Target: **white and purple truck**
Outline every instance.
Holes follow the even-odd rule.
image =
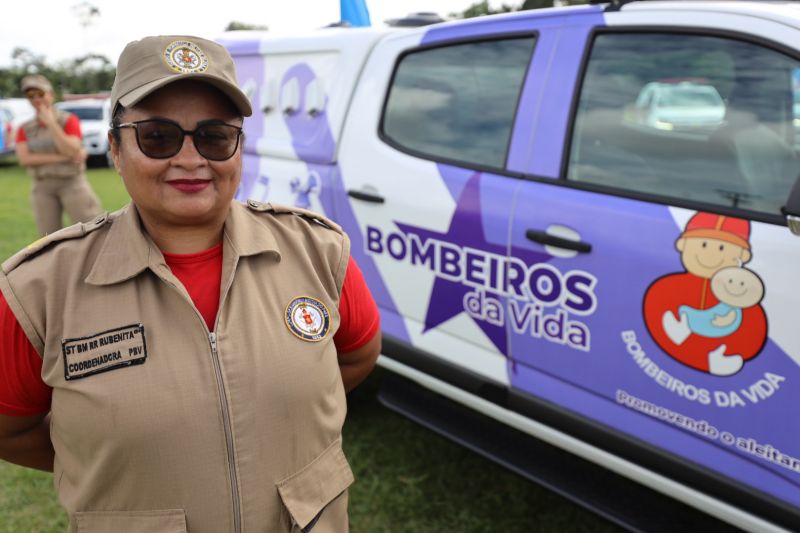
[[[518,12],[410,29],[323,29],[311,35],[278,38],[268,33],[232,32],[220,39],[235,57],[240,82],[254,103],[255,115],[246,121],[245,168],[238,198],[290,204],[319,211],[341,224],[352,238],[352,250],[380,307],[385,342],[380,364],[393,373],[382,398],[388,405],[631,528],[645,530],[691,529],[692,520],[668,507],[679,503],[742,529],[755,532],[800,530],[800,207],[800,108],[800,5],[790,2],[632,2]]]

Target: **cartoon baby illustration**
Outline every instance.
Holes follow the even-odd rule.
[[[668,354],[679,362],[698,370],[719,376],[728,376],[739,372],[747,361],[758,355],[766,342],[767,334],[767,320],[760,302],[764,294],[764,285],[756,274],[742,266],[752,259],[749,222],[742,219],[701,212],[691,217],[675,244],[686,272],[669,274],[653,282],[645,295],[644,316],[648,330],[656,343]]]
[[[764,294],[764,286],[759,277],[753,272],[743,267],[727,267],[718,271],[711,279],[711,293],[720,301],[716,305],[707,309],[697,309],[687,305],[683,305],[679,307],[680,322],[690,331],[702,336],[715,338],[727,336],[734,332],[741,326],[742,318],[742,309],[752,307],[760,302]]]

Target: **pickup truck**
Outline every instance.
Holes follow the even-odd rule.
[[[281,203],[319,211],[341,224],[381,310],[385,346],[379,363],[392,373],[381,398],[387,405],[632,529],[693,529],[694,520],[670,509],[675,504],[751,532],[800,530],[800,284],[800,199],[797,114],[800,91],[800,6],[793,2],[633,1],[526,11],[408,29],[328,29],[288,38],[255,32],[230,32],[219,39],[234,55],[240,82],[257,110],[245,123],[244,172],[238,198]]]

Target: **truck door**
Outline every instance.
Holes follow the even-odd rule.
[[[719,482],[702,488],[710,493],[734,486],[744,487],[742,502],[778,500],[797,508],[800,504],[800,425],[793,422],[800,399],[800,338],[795,311],[800,303],[796,269],[800,261],[800,239],[789,232],[781,210],[800,172],[796,151],[797,125],[793,105],[798,89],[798,51],[771,44],[768,36],[781,35],[781,42],[800,42],[798,30],[761,21],[762,35],[744,35],[753,23],[744,17],[719,18],[715,31],[683,27],[664,13],[640,12],[608,14],[609,28],[591,36],[581,70],[574,72],[574,97],[566,101],[555,96],[565,88],[549,84],[543,100],[556,103],[550,114],[535,125],[538,131],[565,132],[561,138],[535,137],[527,150],[509,156],[530,180],[520,188],[513,206],[510,254],[516,293],[507,304],[511,337],[508,376],[514,389],[627,435],[635,445],[666,452],[675,471],[688,464],[715,471]],[[636,106],[644,96],[660,105],[643,114]]]
[[[466,35],[436,35],[421,30],[390,36],[377,46],[365,68],[347,120],[339,155],[342,190],[337,196],[337,210],[353,241],[353,254],[375,274],[366,275],[380,306],[385,337],[402,342],[501,383],[506,383],[507,335],[498,298],[492,296],[499,291],[508,244],[510,209],[520,182],[502,175],[522,87],[528,82],[528,68],[539,38],[535,31],[521,31],[519,26],[507,30],[484,31],[479,24]]]

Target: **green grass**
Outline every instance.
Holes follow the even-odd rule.
[[[7,163],[0,168],[0,219],[0,261],[4,260],[14,252],[23,246],[33,241],[37,236],[32,214],[29,194],[30,182],[24,170],[19,167]]]
[[[11,161],[0,162],[0,230],[0,261],[2,261],[26,245],[37,239],[38,235],[31,210],[30,195],[31,182],[24,169],[14,164],[12,159]],[[100,198],[105,210],[114,211],[128,203],[129,197],[122,184],[121,179],[113,169],[97,169],[88,169],[87,176],[92,186]],[[65,224],[71,222],[65,216]]]
[[[620,531],[615,526],[558,496],[443,438],[384,408],[376,399],[377,389],[387,372],[379,368],[348,399],[348,417],[344,430],[344,447],[357,479],[351,490],[351,527],[354,532],[520,532],[605,532]]]
[[[552,493],[387,410],[377,402],[376,393],[386,371],[378,370],[348,398],[349,415],[344,429],[345,449],[357,479],[350,493],[351,529],[355,532],[417,532],[440,531],[465,532],[590,532],[618,531],[615,527]],[[66,516],[56,502],[51,475],[0,462],[0,533],[57,532],[66,530]],[[0,170],[0,261],[37,238],[29,201],[30,180],[18,166],[6,163]],[[128,202],[128,196],[114,170],[90,169],[88,175],[106,210],[113,211]]]
[[[0,462],[0,532],[7,533],[52,532],[66,532],[67,522],[66,515],[56,500],[51,474],[32,470]]]

